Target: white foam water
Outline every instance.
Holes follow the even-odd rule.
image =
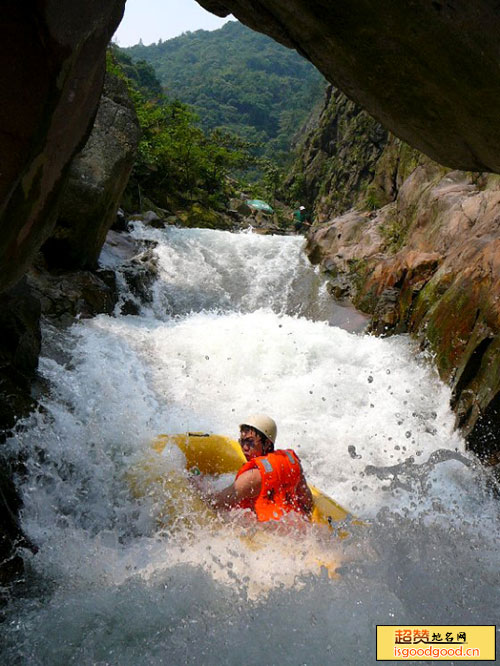
[[[153,230],[136,224],[135,237],[155,241],[159,273],[152,302],[137,316],[101,316],[77,323],[64,335],[45,329],[45,355],[39,367],[50,387],[41,409],[7,445],[12,455],[25,454],[27,475],[18,481],[24,499],[23,528],[39,549],[35,555],[26,552],[27,583],[12,596],[2,627],[5,663],[48,664],[368,664],[375,663],[375,625],[380,624],[494,624],[499,614],[498,506],[492,482],[466,451],[449,408],[449,391],[407,337],[382,339],[330,325],[339,312],[329,300],[323,279],[304,259],[301,238],[198,230]],[[308,479],[366,522],[351,528],[347,540],[312,530],[269,535],[261,542],[251,526],[228,520],[209,528],[158,529],[155,498],[132,496],[127,474],[146,455],[153,437],[161,432],[207,431],[236,437],[238,423],[255,410],[269,412],[278,422],[278,445],[293,447],[300,455]],[[174,456],[164,463],[179,470],[183,462]]]

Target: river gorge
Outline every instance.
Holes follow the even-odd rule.
[[[346,664],[375,664],[376,625],[494,625],[499,615],[500,325],[500,163],[498,3],[490,0],[320,2],[300,0],[198,0],[219,17],[232,16],[304,56],[329,81],[324,100],[297,131],[296,160],[281,182],[285,206],[273,221],[241,213],[252,194],[225,173],[223,199],[201,186],[178,192],[173,172],[144,161],[140,177],[158,176],[160,201],[137,180],[137,157],[144,154],[144,109],[131,100],[129,83],[105,57],[124,10],[126,0],[7,1],[0,22],[5,96],[1,109],[0,242],[0,655],[7,664]],[[164,523],[156,496],[134,496],[129,475],[143,462],[157,433],[212,432],[236,438],[241,418],[252,411],[267,411],[278,421],[278,445],[293,447],[301,457],[307,478],[362,521],[343,525],[347,539],[334,530],[275,533],[255,545],[255,530],[228,517],[193,530],[189,515]],[[291,211],[301,203],[314,214],[306,239],[291,231]],[[166,476],[183,471],[183,457],[170,446],[160,461]],[[149,138],[161,136],[154,123]]]
[[[234,663],[236,646],[245,663],[375,664],[375,624],[494,624],[498,615],[500,515],[491,480],[454,428],[449,388],[441,382],[430,361],[405,334],[384,339],[363,333],[363,319],[331,302],[323,276],[306,261],[303,237],[170,228],[161,231],[136,222],[131,236],[153,250],[157,272],[149,302],[139,306],[138,316],[119,314],[125,300],[135,299],[122,275],[124,267],[112,244],[105,245],[100,264],[117,271],[123,289],[114,314],[79,321],[64,331],[45,326],[40,369],[46,385],[40,408],[5,445],[12,456],[25,458],[27,475],[21,483],[23,532],[39,547],[35,554],[25,551],[26,579],[12,590],[2,628],[5,663],[90,664]],[[277,535],[259,552],[238,538],[238,527],[229,523],[221,530],[159,530],[155,518],[157,508],[151,498],[133,499],[127,481],[127,472],[145,456],[153,437],[160,432],[210,431],[235,437],[241,415],[257,410],[268,411],[278,420],[278,443],[298,450],[308,479],[365,521],[365,526],[351,527],[349,538],[323,537],[321,553],[339,564],[336,578],[307,563],[318,536]],[[168,465],[181,465],[174,456]]]

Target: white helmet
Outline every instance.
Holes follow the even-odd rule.
[[[274,420],[270,417],[264,414],[255,414],[248,417],[239,427],[249,426],[257,430],[262,433],[274,444],[277,436],[277,426]]]

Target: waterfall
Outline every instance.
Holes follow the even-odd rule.
[[[97,316],[59,332],[46,325],[40,371],[48,388],[39,411],[24,422],[5,450],[26,460],[26,475],[18,482],[24,502],[22,528],[38,547],[37,554],[25,553],[27,582],[12,593],[1,628],[5,663],[76,664],[368,664],[375,663],[375,625],[380,624],[494,624],[499,616],[499,514],[493,483],[466,450],[449,407],[449,389],[440,382],[430,362],[405,335],[382,339],[362,333],[359,316],[332,303],[323,278],[304,258],[302,238],[170,228],[158,231],[135,223],[135,239],[153,244],[158,273],[150,301],[135,315]],[[200,431],[237,436],[239,422],[250,412],[268,412],[278,423],[278,445],[294,448],[301,458],[307,479],[365,521],[344,540],[324,537],[320,549],[340,564],[337,578],[306,566],[316,537],[309,533],[289,539],[280,534],[260,549],[248,547],[233,524],[223,531],[204,528],[183,533],[158,530],[152,498],[133,498],[126,473],[146,455],[155,434]],[[120,272],[119,262],[108,247],[100,260]]]

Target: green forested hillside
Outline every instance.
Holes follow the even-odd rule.
[[[205,130],[218,128],[234,133],[251,142],[261,144],[258,153],[282,164],[286,161],[293,137],[315,105],[323,96],[324,80],[314,67],[295,52],[252,30],[233,20],[218,30],[189,32],[173,39],[148,46],[140,44],[123,50],[136,61],[144,60],[153,66],[169,98],[178,99],[191,105],[199,116],[201,125]]]
[[[168,99],[162,95],[160,84],[151,65],[143,61],[134,64],[127,54],[113,47],[107,52],[107,68],[109,73],[125,81],[139,121],[141,136],[133,169],[125,197],[129,201],[123,206],[142,211],[142,200],[145,196],[164,209],[187,208],[196,203],[209,209],[216,209],[224,205],[232,191],[228,176],[236,170],[242,170],[254,161],[239,139],[217,130],[205,132],[196,123],[196,117],[189,106],[177,100]]]

